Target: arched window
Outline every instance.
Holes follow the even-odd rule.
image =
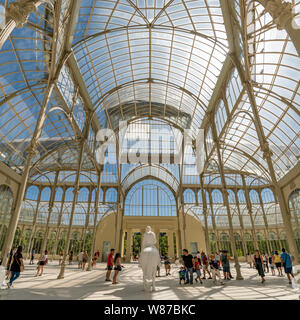
[[[134,185],[130,190],[127,195],[125,201],[125,208],[124,215],[129,216],[177,216],[175,197],[169,188],[163,183],[159,181],[151,179],[147,179],[139,182]]]
[[[228,191],[227,189],[228,195],[228,199],[229,203],[235,203],[235,195],[234,191],[229,189]]]
[[[214,190],[213,190],[211,194],[213,203],[218,203],[222,204],[223,203],[223,199],[222,192],[220,190],[216,189]]]
[[[105,201],[109,203],[116,202],[117,202],[117,190],[114,188],[109,188],[106,192],[105,197]]]
[[[69,202],[73,201],[74,193],[73,194],[74,189],[72,186],[70,189],[69,187],[66,191],[65,196],[65,202]]]
[[[200,189],[197,194],[198,198],[198,203],[201,204],[202,204],[202,190]]]
[[[37,186],[31,186],[28,188],[27,189],[25,198],[29,200],[36,200],[38,199],[39,189]]]
[[[238,198],[238,202],[241,203],[246,203],[245,195],[243,190],[239,190],[237,194]]]
[[[184,192],[183,196],[184,198],[184,203],[194,203],[195,205],[196,201],[195,198],[195,194],[193,190],[189,189],[186,189]]]
[[[266,188],[262,190],[261,193],[262,202],[264,203],[268,203],[275,202],[275,199],[273,191],[269,188]]]
[[[87,188],[81,188],[79,191],[78,195],[77,202],[86,202],[87,204],[88,200],[89,194],[89,189]]]
[[[250,190],[249,195],[249,196],[251,203],[258,203],[256,204],[260,203],[259,198],[258,192],[255,190]]]
[[[60,187],[56,189],[55,196],[55,202],[59,202],[62,201],[63,189]]]
[[[51,189],[48,187],[42,189],[41,198],[41,202],[49,202],[50,200],[51,193]]]

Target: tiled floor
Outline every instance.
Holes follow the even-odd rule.
[[[261,284],[256,270],[248,268],[246,264],[242,264],[242,272],[244,279],[243,281],[233,280],[227,281],[224,286],[218,285],[213,285],[212,280],[204,280],[204,284],[195,283],[192,285],[178,285],[178,266],[172,266],[172,275],[167,277],[162,267],[161,272],[161,277],[156,279],[156,292],[151,293],[143,291],[142,280],[142,272],[136,263],[126,264],[124,269],[121,273],[120,279],[120,284],[116,285],[104,281],[105,269],[105,264],[97,264],[96,269],[90,272],[78,270],[76,265],[67,266],[64,279],[58,280],[56,279],[59,272],[59,268],[56,261],[47,266],[43,277],[34,277],[36,266],[30,266],[25,262],[26,271],[14,282],[14,288],[2,290],[0,290],[0,300],[24,299],[28,300],[39,299],[87,299],[98,300],[102,299],[109,300],[119,299],[134,300],[138,300],[149,299],[158,300],[162,299],[175,300],[207,299],[211,300],[218,299],[277,299],[298,300],[300,296],[300,289],[294,289],[289,285],[286,277],[271,276],[267,273],[265,284]],[[235,277],[235,271],[232,265],[232,273]]]

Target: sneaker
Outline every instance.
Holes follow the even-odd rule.
[[[207,279],[204,277],[202,277],[202,279]]]
[[[290,282],[289,280],[289,284],[292,284],[291,280]]]
[[[212,277],[207,278],[210,279],[212,279]]]
[[[197,281],[199,280],[195,279],[196,282],[199,282]]]
[[[110,281],[112,280],[106,279],[104,280],[106,281]]]
[[[191,286],[193,283],[194,282],[190,282]]]
[[[189,284],[189,282],[185,282],[184,284],[187,285],[185,284]]]

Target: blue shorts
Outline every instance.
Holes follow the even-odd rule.
[[[200,278],[201,274],[201,271],[200,270],[196,270],[197,277],[198,275]]]
[[[228,266],[223,266],[223,272],[225,272],[229,273],[230,271],[230,267]]]
[[[286,274],[291,274],[292,272],[292,267],[285,267],[284,270]]]

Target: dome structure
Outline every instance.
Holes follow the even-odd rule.
[[[0,249],[3,264],[12,245],[22,244],[27,255],[35,247],[40,253],[47,249],[53,257],[64,251],[64,260],[71,249],[76,253],[85,248],[91,255],[98,247],[106,253],[108,241],[128,259],[138,249],[129,247],[130,224],[131,218],[171,221],[169,229],[162,221],[161,231],[175,239],[177,256],[184,247],[198,251],[202,240],[192,239],[195,226],[203,233],[203,245],[209,253],[226,248],[235,259],[237,276],[242,278],[238,259],[257,248],[265,252],[286,247],[298,263],[300,250],[300,136],[299,56],[300,52],[299,1],[274,0],[86,0],[44,0],[0,1],[0,107]],[[105,222],[114,227],[107,240],[97,236]],[[58,277],[64,277],[64,264]]]

